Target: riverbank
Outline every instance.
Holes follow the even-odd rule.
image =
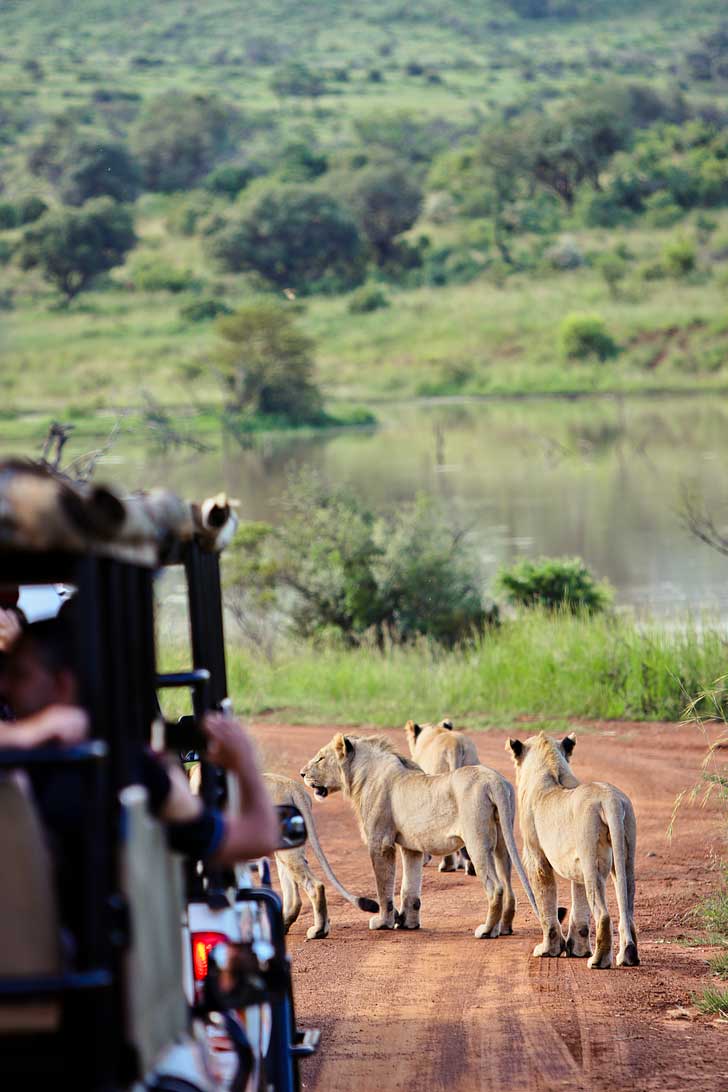
[[[251,715],[269,714],[302,722],[385,726],[415,719],[428,722],[448,715],[469,726],[503,725],[530,716],[556,725],[570,718],[680,721],[689,702],[726,673],[726,637],[718,628],[688,622],[681,628],[644,628],[627,616],[578,617],[533,613],[507,621],[471,646],[449,652],[427,644],[385,650],[320,648],[303,642],[281,645],[270,658],[243,645],[233,623],[228,624],[228,687],[237,709]],[[184,652],[170,641],[164,643],[165,671],[184,662]]]

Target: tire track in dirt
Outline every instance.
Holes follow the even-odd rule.
[[[482,886],[462,873],[439,875],[433,864],[425,870],[421,932],[369,933],[366,916],[329,892],[333,934],[327,941],[305,943],[308,907],[289,934],[299,1024],[322,1027],[320,1054],[301,1065],[304,1088],[332,1092],[387,1092],[408,1089],[459,1092],[724,1092],[728,1089],[725,1026],[694,1014],[689,997],[707,982],[706,950],[681,946],[689,909],[718,882],[714,854],[725,853],[724,830],[716,808],[683,810],[671,844],[665,837],[676,793],[696,780],[706,741],[697,731],[675,725],[592,724],[580,737],[573,764],[578,777],[610,780],[631,794],[638,818],[637,917],[643,966],[609,972],[589,971],[584,960],[535,960],[530,955],[541,934],[518,883],[515,935],[494,941],[476,941],[471,932],[483,916]],[[337,793],[313,809],[323,845],[340,879],[355,893],[373,895],[371,868],[348,804]],[[268,767],[292,775],[333,733],[333,728],[260,725],[253,729],[268,755]],[[474,734],[482,761],[513,777],[503,750],[505,732]],[[402,732],[386,732],[404,750]],[[560,901],[568,906],[568,888],[560,886]],[[534,729],[524,724],[523,737]]]

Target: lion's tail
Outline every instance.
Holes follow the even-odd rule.
[[[504,839],[511,859],[535,914],[540,920],[540,915],[531,886],[525,872],[515,840],[514,833],[515,809],[515,795],[511,785],[504,779],[500,779],[495,782],[493,789],[493,801],[499,812]]]
[[[634,857],[636,850],[636,822],[633,809],[629,800],[623,796],[616,796],[611,793],[602,800],[603,817],[608,827],[613,856],[614,876],[620,920],[624,924],[631,939],[627,945],[625,962],[629,965],[638,965],[639,961],[633,928],[634,896]]]
[[[376,901],[366,897],[353,895],[346,890],[334,873],[319,841],[313,817],[313,813],[308,796],[304,794],[305,798],[305,805],[304,809],[308,839],[328,881],[348,902],[364,912],[375,913],[379,911],[379,905]]]

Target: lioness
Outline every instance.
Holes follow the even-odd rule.
[[[611,869],[615,885],[620,917],[617,965],[639,965],[634,919],[636,824],[632,803],[623,792],[604,782],[579,783],[568,765],[577,739],[572,732],[559,743],[541,732],[523,742],[510,738],[507,743],[515,763],[520,823],[524,840],[524,859],[537,899],[545,939],[534,950],[534,956],[559,956],[564,949],[569,956],[588,957],[588,967],[603,969],[612,967],[612,927],[606,900],[606,880]],[[571,881],[572,904],[566,941],[557,920],[557,897],[554,871]],[[592,956],[589,940],[590,910],[596,922],[596,947]]]
[[[460,731],[455,730],[451,720],[443,719],[436,725],[428,724],[420,725],[409,719],[405,726],[405,732],[412,758],[428,774],[446,773],[463,766],[479,764],[479,758],[475,744]],[[448,854],[441,860],[438,871],[443,872],[452,872],[464,867],[470,876],[475,874],[475,869],[465,847],[459,854]]]
[[[303,887],[311,902],[315,922],[307,931],[307,939],[323,939],[329,935],[330,928],[324,884],[315,877],[311,870],[303,847],[274,852],[275,860],[283,897],[284,926],[286,933],[299,916],[302,904],[298,886]],[[282,775],[266,773],[263,779],[274,804],[294,804],[304,815],[308,839],[328,880],[344,898],[359,909],[368,912],[376,912],[379,908],[375,900],[351,895],[338,880],[330,866],[318,839],[308,794],[292,779]]]
[[[466,843],[483,884],[488,904],[486,921],[475,929],[476,938],[492,938],[511,933],[515,902],[510,876],[511,860],[515,866],[533,907],[537,909],[513,837],[514,791],[500,773],[483,766],[470,766],[434,776],[424,773],[413,761],[398,754],[384,737],[351,737],[338,733],[301,771],[301,775],[320,799],[340,789],[351,802],[358,817],[362,837],[369,850],[376,881],[380,911],[370,919],[369,929],[419,929],[423,856],[425,852],[440,856],[458,850]],[[395,844],[399,847],[403,870],[399,912],[394,910]]]

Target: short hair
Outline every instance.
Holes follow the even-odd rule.
[[[69,615],[59,616],[29,624],[20,636],[18,645],[31,641],[47,671],[56,672],[67,670],[76,673],[77,665],[75,628]]]

